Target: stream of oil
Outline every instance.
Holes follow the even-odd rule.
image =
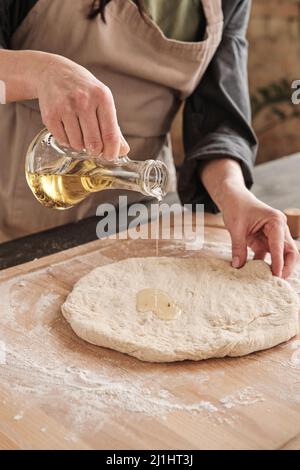
[[[176,318],[181,314],[181,310],[178,304],[164,291],[160,289],[152,288],[141,289],[137,294],[136,299],[136,308],[138,312],[153,312],[159,319],[167,321],[168,320],[172,320]],[[159,220],[160,212],[160,202],[158,202],[157,207],[156,221],[155,234],[155,252],[157,258],[159,254],[159,252],[160,218]]]
[[[159,247],[159,235],[160,231],[159,229],[160,219],[159,221],[160,213],[160,206],[161,202],[159,200],[157,204],[156,223],[156,258],[158,258],[159,251],[158,253]],[[155,312],[159,311],[158,298],[158,294],[156,289],[154,293],[155,302],[154,306],[155,310]]]

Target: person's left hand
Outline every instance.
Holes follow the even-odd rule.
[[[272,208],[259,200],[245,188],[245,190],[236,194],[233,192],[227,199],[222,208],[224,221],[226,227],[230,232],[232,243],[232,266],[238,268],[242,267],[245,263],[247,259],[247,247],[250,247],[254,252],[254,259],[264,260],[267,253],[271,253],[273,275],[280,277],[287,278],[292,272],[299,258],[299,253],[296,244],[292,238],[287,224],[285,215],[281,212]]]

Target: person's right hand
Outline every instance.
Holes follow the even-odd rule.
[[[129,153],[129,146],[122,135],[118,124],[116,110],[113,97],[110,89],[85,68],[62,56],[52,55],[48,63],[44,68],[38,79],[37,92],[43,122],[59,143],[65,146],[70,146],[74,149],[79,151],[85,148],[91,155],[101,155],[109,161]]]

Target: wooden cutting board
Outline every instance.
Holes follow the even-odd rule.
[[[96,347],[77,338],[61,315],[60,306],[76,281],[94,267],[131,256],[153,256],[155,252],[155,241],[141,240],[101,240],[0,272],[0,375],[0,449],[230,449],[300,449],[300,342],[299,337],[270,350],[253,354],[246,357],[166,364],[148,364],[110,350]],[[219,217],[206,216],[205,243],[203,250],[190,250],[190,246],[181,241],[159,241],[159,256],[201,256],[209,254],[225,258],[230,258],[229,237]],[[291,281],[300,293],[300,266]]]

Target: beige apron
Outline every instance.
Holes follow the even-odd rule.
[[[150,20],[146,22],[142,19],[135,4],[130,0],[112,0],[106,8],[106,25],[99,18],[93,21],[86,20],[85,16],[92,0],[39,0],[14,34],[11,45],[13,49],[38,50],[62,55],[84,66],[111,89],[115,102],[120,126],[131,148],[130,158],[140,160],[151,158],[163,159],[169,167],[174,184],[175,173],[170,146],[167,138],[172,121],[182,101],[190,95],[199,83],[220,42],[223,28],[223,18],[221,0],[202,0],[207,24],[205,39],[200,42],[184,42],[168,39],[156,24]],[[27,148],[32,139],[43,128],[37,100],[0,106],[0,160],[1,164],[0,179],[0,230],[6,239],[18,237],[77,220],[95,214],[96,206],[104,201],[117,203],[118,191],[110,190],[89,196],[83,203],[72,209],[62,212],[44,208],[36,201],[27,185],[24,173],[24,163]],[[140,197],[135,193],[130,193],[131,201]]]

